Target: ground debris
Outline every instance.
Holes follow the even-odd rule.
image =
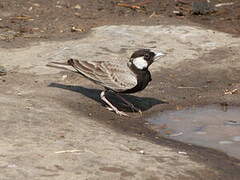
[[[174,133],[169,135],[170,137],[174,137],[179,136],[183,134],[183,132],[177,132],[179,133]]]
[[[225,125],[240,125],[240,122],[233,120],[228,121],[224,122]]]
[[[144,155],[145,153],[145,151],[144,150],[140,150],[139,153]]]
[[[223,3],[215,4],[215,8],[216,7],[229,6],[234,5],[234,2],[230,2],[228,3]]]
[[[215,8],[214,7],[210,2],[206,1],[195,1],[197,2],[193,2],[192,5],[192,14],[197,15],[202,15],[211,14],[209,13],[215,12]]]
[[[6,69],[2,66],[0,64],[0,76],[6,75],[7,73]]]
[[[82,7],[78,4],[74,6],[74,9],[81,9]]]
[[[239,143],[240,139],[240,136],[235,136],[231,139],[234,141],[238,141]]]
[[[63,75],[62,78],[63,82],[67,77],[67,75]]]
[[[84,32],[85,30],[81,28],[77,28],[73,26],[71,28],[71,32]]]
[[[130,8],[133,9],[140,9],[141,7],[137,5],[133,5],[122,3],[118,3],[117,6]]]
[[[184,0],[175,0],[176,4],[175,5],[176,10],[172,12],[176,15],[181,16],[183,16],[185,12],[186,16],[187,14],[200,15],[206,15],[215,12],[215,7],[210,1],[196,0],[198,1]]]
[[[40,4],[36,3],[31,4],[36,7],[40,7]]]
[[[176,5],[183,4],[191,4],[193,2],[190,0],[175,0],[176,4]]]
[[[234,94],[238,94],[239,93],[240,85],[239,83],[235,83],[237,84],[233,84],[232,87],[224,90],[224,94],[227,95]]]
[[[57,0],[56,7],[59,8],[69,8],[70,6],[69,2],[63,0],[59,0],[58,2]]]
[[[183,16],[184,15],[183,12],[175,10],[174,9],[173,14],[174,14],[178,16]]]
[[[21,15],[19,16],[11,17],[11,19],[18,20],[31,20],[29,21],[34,20],[31,16],[25,15]]]
[[[222,145],[232,144],[234,142],[230,141],[219,141],[219,144]]]
[[[187,155],[187,152],[182,151],[178,151],[178,155],[179,154]]]
[[[134,10],[139,9],[143,9],[146,4],[151,3],[152,3],[152,0],[145,0],[142,2],[133,4],[121,3],[117,3],[117,6],[124,7],[132,9],[136,9]]]
[[[238,89],[228,90],[228,89],[224,91],[225,96],[226,95],[231,94],[236,94],[238,91]]]
[[[55,154],[59,154],[68,153],[79,153],[83,151],[80,150],[65,150],[61,151],[56,151]]]
[[[22,33],[11,30],[6,30],[2,29],[4,30],[0,30],[0,40],[4,41],[8,41],[7,42],[12,40],[16,38],[15,37],[21,36],[19,35]]]

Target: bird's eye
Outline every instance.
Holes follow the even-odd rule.
[[[144,59],[149,59],[150,57],[150,55],[149,54],[145,54],[144,57]]]

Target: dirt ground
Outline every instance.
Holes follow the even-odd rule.
[[[99,146],[81,150],[80,154],[89,153],[90,161],[71,155],[67,155],[54,159],[49,152],[55,149],[50,146],[53,142],[57,143],[55,150],[61,146],[62,141],[66,141],[65,149],[75,149],[83,146],[90,147],[89,142],[93,141],[94,136],[98,137],[96,144],[103,140],[113,143],[111,136],[125,144],[129,141],[130,150],[139,153],[142,147],[149,147],[149,159],[143,159],[140,163],[148,165],[155,164],[151,158],[158,159],[153,155],[158,147],[166,147],[172,149],[176,154],[168,154],[168,157],[173,156],[174,162],[178,162],[180,167],[182,157],[177,157],[177,152],[186,152],[192,161],[206,166],[197,172],[189,167],[187,175],[176,176],[180,179],[240,179],[240,161],[215,150],[184,144],[160,137],[143,119],[155,113],[169,109],[176,109],[197,104],[207,104],[240,105],[240,97],[238,93],[224,97],[224,90],[237,88],[240,80],[239,76],[238,59],[230,62],[228,68],[213,68],[209,70],[206,66],[216,65],[220,61],[233,53],[238,54],[237,49],[221,49],[203,56],[197,61],[190,61],[178,65],[175,69],[162,68],[153,75],[161,78],[161,85],[156,77],[151,84],[151,89],[139,93],[135,95],[129,95],[128,99],[144,111],[142,118],[137,114],[130,113],[132,118],[123,118],[107,111],[102,107],[98,95],[100,91],[98,86],[93,85],[83,79],[81,86],[74,85],[75,73],[67,73],[67,80],[58,78],[66,74],[66,72],[49,75],[31,75],[16,71],[7,72],[7,75],[0,76],[0,83],[1,103],[5,102],[3,107],[12,110],[15,114],[10,112],[3,115],[11,119],[11,123],[4,120],[1,130],[6,141],[15,141],[15,156],[8,158],[8,151],[11,147],[6,147],[4,153],[0,154],[1,161],[0,170],[6,179],[17,179],[15,175],[19,174],[22,179],[36,176],[35,179],[46,178],[57,178],[61,172],[65,173],[64,179],[74,171],[78,178],[88,179],[87,173],[91,168],[95,169],[95,164],[99,164],[98,159],[94,154],[102,150]],[[26,47],[31,43],[46,41],[62,41],[78,39],[87,35],[92,28],[104,25],[118,25],[122,24],[143,26],[164,24],[187,25],[195,25],[205,28],[229,33],[236,37],[240,36],[240,2],[236,0],[214,0],[213,4],[231,2],[235,4],[219,7],[213,12],[203,15],[192,15],[191,10],[191,0],[187,0],[182,3],[168,0],[122,1],[99,0],[95,1],[83,0],[53,0],[49,1],[31,0],[0,0],[0,47],[8,49]],[[110,173],[120,173],[122,179],[146,177],[150,179],[159,179],[158,171],[149,170],[148,174],[140,174],[146,167],[140,167],[136,170],[131,169],[131,166],[117,167],[117,159],[110,168],[107,164],[101,164],[102,168],[96,172],[94,179],[101,175],[102,179],[116,177]],[[17,121],[18,116],[34,117],[32,122],[22,121],[20,125]],[[177,178],[171,175],[173,164],[170,164],[168,174],[160,177],[167,179]],[[85,164],[84,168],[67,164],[68,160],[75,164],[82,160]],[[31,154],[31,159],[25,161],[29,154],[20,155],[29,149],[31,153],[36,150],[40,153]],[[130,158],[121,151],[115,151],[126,161]],[[24,169],[18,168],[23,163],[33,171],[29,172]],[[58,106],[65,106],[67,112],[57,112]],[[59,120],[50,117],[51,110],[58,115]],[[103,155],[114,157],[105,147]],[[122,4],[131,4],[140,8],[122,7]],[[94,131],[89,132],[85,129],[90,125],[94,127]],[[17,113],[19,108],[24,108],[25,115]],[[39,126],[48,130],[49,135],[37,128]],[[38,148],[38,143],[44,144],[46,139],[46,144],[43,149]],[[178,89],[182,86],[189,87],[199,87],[201,88]],[[115,101],[121,109],[128,111],[128,109]],[[173,10],[180,11],[182,15],[174,15]],[[83,116],[95,121],[86,121],[79,116]],[[84,138],[84,144],[79,143],[77,138]],[[131,143],[139,140],[142,146]],[[74,116],[73,120],[65,122],[70,116]],[[9,168],[15,169],[14,174],[6,169]],[[84,126],[85,130],[79,130],[78,125]],[[40,122],[43,118],[48,118],[48,122]],[[52,161],[52,165],[47,165],[48,158]],[[40,111],[44,111],[48,114],[44,117]],[[38,142],[35,146],[31,146],[32,141]],[[176,169],[173,173],[178,174],[181,170]],[[114,131],[104,130],[104,126]],[[84,123],[79,124],[78,117]],[[77,134],[85,133],[86,137]],[[76,98],[76,94],[84,95]],[[9,106],[13,102],[16,107]],[[30,109],[34,109],[33,113],[29,113]],[[36,166],[35,172],[31,165]],[[41,161],[40,165],[34,161]],[[9,132],[9,126],[13,128]],[[98,132],[100,129],[103,133]],[[185,162],[184,166],[188,167]],[[74,144],[77,140],[78,144]]]
[[[191,3],[194,0],[182,0],[178,0],[178,4],[173,0],[147,0],[143,1],[137,0],[124,0],[120,1],[106,0],[98,0],[93,2],[86,0],[53,0],[46,2],[38,0],[15,0],[11,1],[5,0],[1,0],[0,5],[0,38],[2,47],[21,47],[31,41],[56,40],[62,40],[78,38],[85,33],[91,30],[91,28],[104,25],[117,24],[144,25],[156,25],[166,23],[174,22],[174,24],[187,24],[191,22],[197,23],[209,28],[238,35],[240,34],[240,2],[237,0],[215,0],[211,2],[214,4],[233,2],[233,5],[221,6],[217,8],[215,12],[203,15],[192,15],[191,7]],[[140,9],[135,9],[119,6],[123,4],[137,5]],[[181,15],[176,15],[172,12],[175,10],[180,11]]]

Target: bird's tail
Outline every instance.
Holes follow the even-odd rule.
[[[46,66],[60,69],[64,70],[73,71],[74,69],[73,70],[74,62],[76,60],[70,59],[68,61],[63,63],[61,62],[51,62],[46,65]]]

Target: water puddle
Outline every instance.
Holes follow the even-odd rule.
[[[240,159],[240,107],[228,106],[209,105],[202,107],[193,107],[181,110],[167,111],[159,113],[157,116],[148,119],[154,129],[164,136],[172,139],[184,142],[212,148],[222,151],[230,155]]]

